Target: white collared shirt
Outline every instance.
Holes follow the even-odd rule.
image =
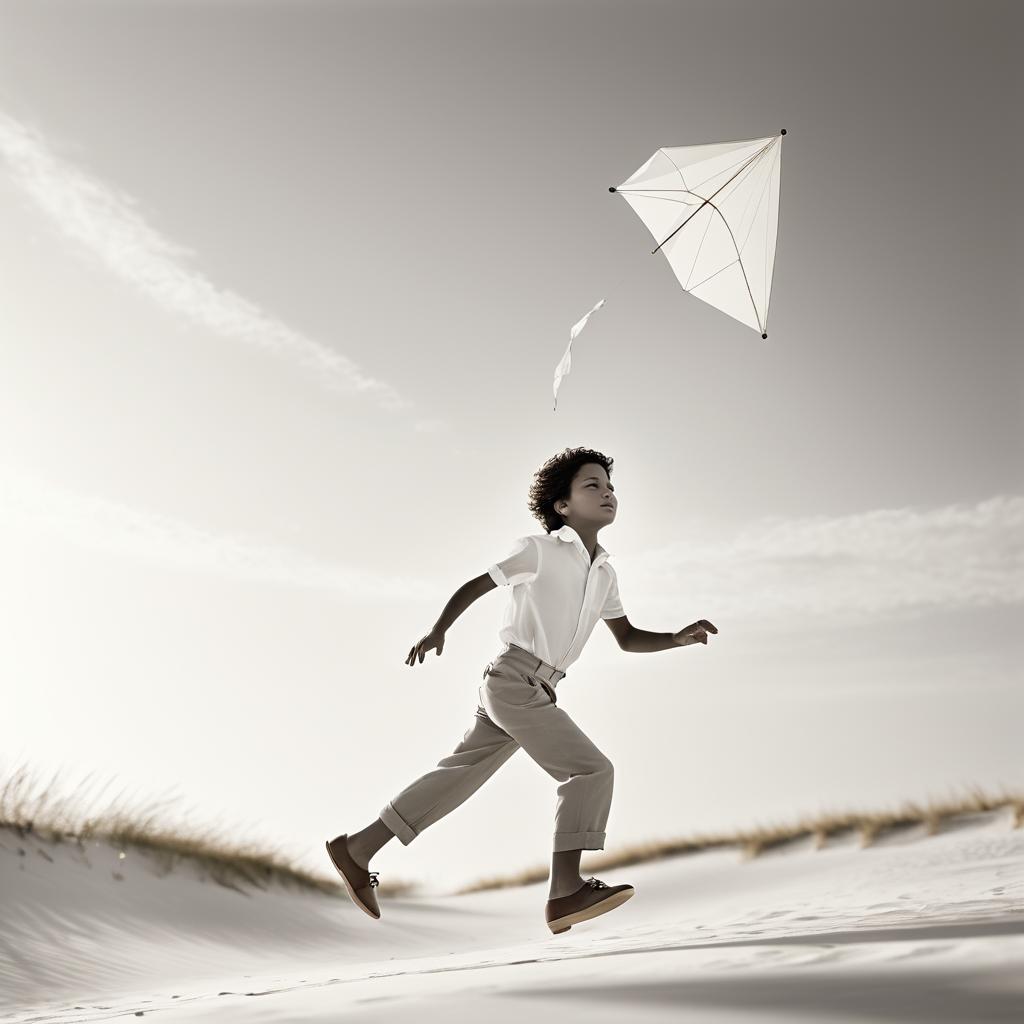
[[[625,613],[620,602],[615,571],[608,561],[609,553],[598,543],[592,565],[585,543],[572,527],[566,524],[554,532],[528,535],[518,539],[511,553],[487,570],[497,585],[510,585],[511,593],[499,634],[499,640],[521,647],[563,672],[579,657],[598,620],[622,617]]]

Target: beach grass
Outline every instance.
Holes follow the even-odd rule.
[[[32,837],[54,843],[69,843],[84,849],[87,843],[104,842],[125,851],[130,848],[144,853],[156,863],[158,875],[170,874],[179,863],[188,862],[221,886],[244,892],[246,886],[266,890],[273,882],[282,886],[348,896],[342,883],[299,867],[279,847],[267,843],[228,837],[225,826],[202,827],[172,820],[168,810],[171,800],[163,799],[131,804],[118,797],[98,811],[94,809],[109,782],[90,796],[88,779],[72,792],[61,793],[58,782],[59,770],[46,784],[35,778],[28,768],[0,773],[0,837],[5,830],[23,840]],[[383,895],[402,895],[413,889],[416,883],[397,880],[381,882],[378,891]]]
[[[0,774],[0,832],[83,847],[89,842],[105,842],[116,848],[142,850],[157,863],[159,874],[170,874],[179,863],[187,862],[221,885],[245,892],[244,885],[266,890],[272,883],[336,895],[346,894],[341,881],[299,867],[281,848],[261,841],[230,838],[223,827],[204,827],[172,821],[167,809],[168,799],[132,805],[115,799],[100,810],[92,810],[100,795],[88,796],[88,780],[70,793],[59,793],[58,774],[43,784],[25,767]],[[864,848],[881,836],[905,828],[922,827],[929,836],[941,831],[944,824],[960,816],[1009,809],[1013,828],[1024,826],[1024,794],[1004,791],[995,795],[973,786],[966,794],[923,803],[906,802],[891,810],[827,812],[785,823],[632,844],[588,857],[584,872],[595,872],[715,849],[736,848],[742,860],[750,860],[764,852],[803,840],[820,850],[836,837],[855,834]],[[527,885],[547,880],[549,869],[546,863],[520,871],[480,878],[452,894],[460,894]],[[416,890],[417,883],[398,879],[381,882],[378,892],[383,896],[406,895]]]
[[[927,835],[937,834],[944,824],[962,816],[1009,809],[1011,826],[1016,829],[1024,825],[1024,794],[1009,792],[991,794],[972,786],[965,795],[921,803],[905,802],[890,810],[828,812],[787,823],[627,845],[613,851],[601,851],[580,867],[584,874],[715,849],[736,848],[742,860],[750,860],[764,852],[807,839],[815,850],[823,849],[830,839],[851,834],[858,836],[860,848],[867,847],[884,834],[915,827],[923,827]],[[532,884],[549,879],[549,866],[544,864],[520,872],[482,878],[458,890],[459,894]]]

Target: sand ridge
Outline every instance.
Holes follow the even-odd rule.
[[[1024,998],[1024,837],[1006,811],[971,816],[935,834],[896,833],[863,850],[853,839],[818,850],[794,844],[741,863],[735,851],[717,850],[614,869],[603,874],[609,882],[631,881],[638,895],[618,910],[557,937],[548,936],[543,921],[544,886],[538,884],[448,897],[397,896],[382,900],[382,921],[370,921],[344,898],[278,885],[262,891],[219,885],[188,867],[162,877],[153,860],[100,842],[84,850],[31,837],[0,836],[0,892],[5,910],[0,930],[0,1022],[66,1023],[155,1014],[168,1021],[325,1021],[357,1012],[360,1020],[401,1020],[414,1010],[465,1021],[483,1013],[494,1024],[534,1011],[568,1020],[620,1020],[626,1007],[635,1019],[707,1020],[712,1012],[734,1020],[792,1020],[802,1006],[827,1019],[1017,1020]]]

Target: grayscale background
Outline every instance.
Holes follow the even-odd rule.
[[[621,652],[602,623],[559,688],[560,700],[617,766],[607,849],[683,835],[1024,784],[1020,754],[1024,491],[1021,343],[1021,8],[1010,2],[423,2],[7,2],[0,7],[0,598],[4,695],[0,740],[6,766],[114,780],[141,801],[176,792],[194,820],[279,842],[309,866],[322,868],[323,839],[365,826],[393,794],[452,750],[469,726],[508,590],[488,593],[449,630],[444,654],[408,668],[403,660],[456,590],[542,526],[525,509],[531,473],[562,447],[587,446],[611,455],[620,513],[603,533],[633,625],[667,633],[705,616],[721,630],[709,645],[642,655]],[[607,186],[622,182],[659,147],[770,136],[783,129],[780,220],[768,340],[682,291],[640,220]],[[470,801],[404,849],[395,840],[374,861],[381,874],[446,887],[548,861],[556,784],[521,752]],[[572,324],[604,297],[579,339],[554,412],[551,381]]]

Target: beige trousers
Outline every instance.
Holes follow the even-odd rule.
[[[380,811],[379,818],[406,846],[422,831],[463,803],[478,790],[520,747],[558,782],[553,850],[603,849],[613,789],[613,765],[556,702],[555,685],[565,674],[516,645],[506,644],[501,654],[484,669],[484,684],[478,688],[479,703],[473,721],[458,746],[432,769],[402,790]]]

